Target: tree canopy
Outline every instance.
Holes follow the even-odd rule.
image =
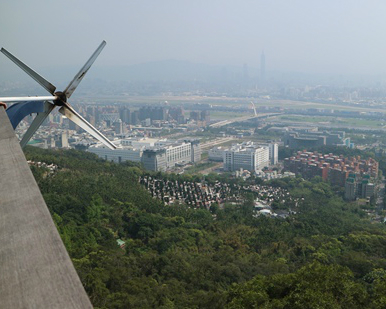
[[[139,178],[144,172],[138,164],[117,164],[104,161],[89,153],[72,150],[44,150],[29,147],[26,151],[27,158],[33,161],[54,164],[58,167],[54,173],[49,173],[46,167],[31,167],[60,234],[93,305],[98,308],[384,308],[386,304],[386,229],[383,224],[371,222],[358,206],[343,201],[327,183],[291,178],[271,181],[270,185],[288,189],[292,196],[304,199],[296,213],[284,219],[253,215],[250,196],[244,199],[244,203],[237,205],[226,204],[221,207],[214,205],[209,209],[193,209],[181,203],[167,206],[151,196],[139,183]],[[124,249],[117,244],[118,239],[125,242]]]

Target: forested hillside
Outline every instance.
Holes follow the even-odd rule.
[[[305,181],[296,178],[273,181],[270,185],[288,189],[293,197],[304,198],[296,213],[285,219],[254,216],[253,194],[245,195],[243,204],[205,209],[192,209],[182,204],[167,206],[151,196],[139,183],[139,178],[144,173],[138,165],[108,163],[86,152],[26,148],[26,155],[29,160],[57,165],[57,169],[51,172],[47,167],[30,166],[33,172],[58,229],[93,305],[98,308],[386,308],[386,225],[371,222],[358,206],[346,203],[325,183],[318,181]],[[125,248],[118,247],[117,238],[125,241]]]

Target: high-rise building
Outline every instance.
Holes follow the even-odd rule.
[[[210,120],[210,111],[208,110],[205,110],[201,111],[201,121],[207,122],[207,124]]]
[[[184,109],[180,106],[176,107],[171,107],[169,110],[169,116],[173,119],[177,121],[183,117],[184,115]]]
[[[63,131],[61,134],[61,147],[63,148],[67,148],[69,147],[68,138],[68,133],[67,131]]]
[[[244,63],[243,68],[243,80],[244,82],[248,82],[249,79],[248,66],[246,63]]]
[[[278,162],[278,144],[276,143],[271,143],[268,145],[269,149],[269,154],[270,164],[273,165],[277,164]]]
[[[371,184],[368,179],[364,179],[366,180],[362,180],[361,187],[361,197],[364,198],[371,198],[375,193],[375,186],[372,182]]]
[[[266,63],[264,51],[263,51],[261,55],[260,62],[260,74],[261,82],[264,83],[265,81],[266,75],[265,77],[266,73]]]
[[[124,129],[122,128],[124,128],[123,123],[121,119],[118,119],[117,121],[113,123],[115,133],[119,135],[122,134],[123,134]]]
[[[357,185],[356,181],[354,177],[348,177],[345,184],[345,192],[344,196],[346,200],[350,200],[351,201],[356,199],[357,195]]]
[[[358,198],[363,198],[367,199],[372,198],[375,194],[376,188],[374,183],[370,182],[370,175],[358,175],[351,173],[346,180],[345,185],[345,192],[344,196],[346,200],[354,200]]]
[[[119,109],[119,112],[120,118],[125,124],[129,124],[131,123],[130,110],[128,108],[124,107],[123,107]]]
[[[190,114],[190,119],[192,120],[199,121],[201,118],[200,112],[196,111],[191,111]]]
[[[139,122],[139,112],[137,111],[133,111],[131,114],[131,124],[133,125],[137,125]]]
[[[163,106],[144,106],[146,107],[141,107],[139,110],[139,116],[138,116],[141,121],[149,118],[152,120],[166,120],[167,110],[167,108]]]

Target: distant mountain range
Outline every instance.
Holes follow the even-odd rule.
[[[198,63],[194,63],[189,61],[173,60],[165,60],[163,61],[156,61],[126,66],[99,67],[97,72],[95,72],[94,77],[112,80],[143,81],[190,81],[194,80],[203,81],[224,80],[238,78],[242,78],[242,67],[223,66]]]
[[[227,82],[238,83],[248,81],[254,83],[259,83],[260,72],[258,68],[252,67],[248,67],[247,78],[244,74],[243,69],[243,65],[238,66],[224,65],[213,65],[180,60],[165,60],[161,61],[155,61],[132,65],[100,66],[96,62],[87,75],[85,81],[100,80],[111,82],[123,81],[134,82],[189,82],[220,83]],[[340,85],[354,84],[359,85],[370,84],[383,79],[378,76],[359,76],[328,74],[317,74],[297,72],[292,72],[272,71],[267,71],[266,80],[270,84],[274,83],[284,85],[296,84],[305,85],[315,84]],[[39,73],[55,85],[60,89],[68,84],[79,70],[82,64],[78,66],[59,66],[47,68],[35,68]],[[19,69],[15,68],[8,72],[3,71],[0,75],[0,82],[20,82],[22,83],[31,81],[30,77],[22,73]]]

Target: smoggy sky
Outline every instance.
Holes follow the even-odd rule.
[[[32,0],[14,0],[0,2],[0,47],[4,47],[34,68],[62,65],[82,65],[103,39],[108,43],[95,65],[127,65],[159,60],[176,59],[208,64],[241,66],[245,63],[257,69],[260,65],[260,54],[264,49],[267,70],[293,71],[315,73],[352,74],[384,74],[386,70],[386,1],[382,0],[253,0],[189,0],[103,0]],[[7,73],[9,60],[0,54],[0,71]]]

